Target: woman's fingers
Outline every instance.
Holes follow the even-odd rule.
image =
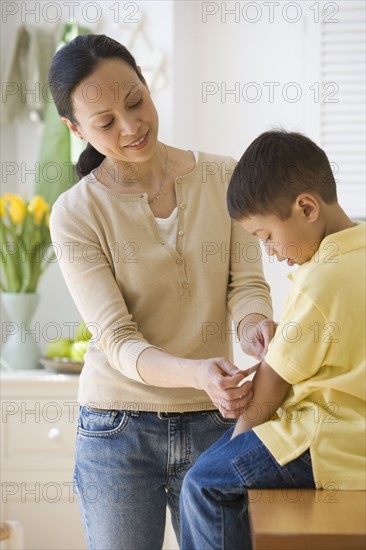
[[[224,417],[233,418],[238,418],[245,408],[253,396],[252,383],[249,381],[239,387],[230,389],[218,394],[214,401],[217,406]]]
[[[205,361],[204,367],[200,372],[200,377],[202,381],[202,387],[209,396],[211,400],[218,408],[223,416],[227,418],[238,418],[254,394],[251,389],[252,385],[252,381],[247,381],[243,383],[244,378],[247,377],[250,372],[254,372],[254,366],[250,369],[243,371],[238,368],[226,358],[217,358]]]
[[[253,397],[253,391],[249,390],[247,394],[244,396],[235,400],[227,402],[223,402],[219,403],[219,408],[222,415],[226,418],[233,418],[237,419],[243,412],[246,408],[249,402]]]
[[[246,377],[257,371],[257,370],[261,364],[261,362],[258,363],[249,368],[244,371],[242,371],[245,376]]]
[[[218,358],[216,359],[215,360],[216,364],[222,372],[222,373],[231,376],[229,377],[233,377],[242,373],[231,361],[225,358]]]

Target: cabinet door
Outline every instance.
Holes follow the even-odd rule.
[[[42,398],[30,397],[12,399],[7,397],[3,398],[2,405],[1,430],[2,434],[2,469],[7,471],[11,470],[34,471],[54,471],[65,470],[72,476],[78,407],[74,397],[68,397],[45,399],[42,395]]]
[[[1,485],[2,493],[2,519],[16,519],[22,525],[24,536],[24,549],[29,550],[65,550],[69,549],[80,550],[87,549],[83,533],[76,495],[73,492],[71,483],[58,475],[27,474],[23,475],[18,473],[17,475],[9,475],[3,476]]]

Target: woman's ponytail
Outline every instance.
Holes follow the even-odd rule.
[[[99,166],[106,156],[98,152],[89,142],[86,148],[81,154],[78,160],[76,167],[76,171],[77,175],[81,178],[88,175],[91,171]]]

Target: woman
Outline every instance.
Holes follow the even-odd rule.
[[[146,83],[133,57],[122,45],[104,35],[85,35],[77,37],[55,54],[50,73],[50,87],[60,116],[73,133],[89,142],[76,167],[82,180],[61,196],[54,205],[51,218],[52,239],[61,249],[60,266],[73,299],[93,335],[80,379],[79,397],[80,407],[76,454],[75,480],[88,546],[94,549],[161,549],[164,536],[166,504],[170,507],[174,529],[179,541],[179,494],[184,474],[202,452],[221,436],[233,423],[251,397],[250,382],[240,385],[247,373],[240,371],[231,362],[232,333],[228,311],[235,322],[243,351],[259,358],[264,356],[272,329],[270,296],[262,272],[258,243],[237,224],[232,225],[226,209],[226,193],[229,177],[235,165],[234,159],[176,149],[158,141],[158,117]]]

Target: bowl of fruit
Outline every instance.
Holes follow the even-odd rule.
[[[59,373],[68,374],[80,374],[84,363],[84,356],[87,350],[89,341],[92,335],[86,325],[82,320],[76,329],[74,339],[64,338],[60,338],[53,342],[49,342],[46,349],[46,354],[38,360],[46,370]]]

